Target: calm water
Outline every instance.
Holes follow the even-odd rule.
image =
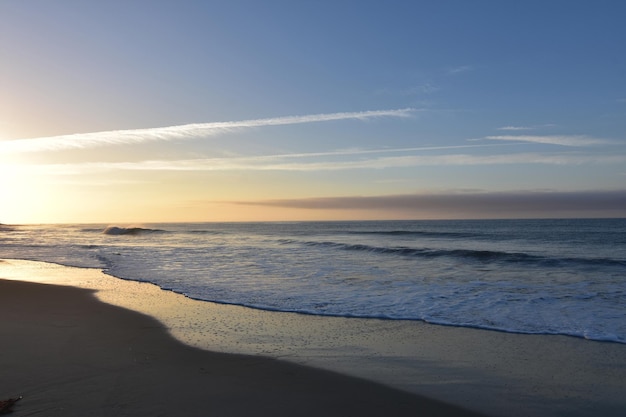
[[[626,343],[626,219],[606,220],[525,220],[248,223],[155,224],[138,226],[82,225],[0,226],[0,257],[47,261],[72,266],[101,268],[111,275],[130,280],[148,281],[196,299],[267,309],[312,314],[428,321],[432,323],[483,328],[512,332],[569,335],[591,339]]]

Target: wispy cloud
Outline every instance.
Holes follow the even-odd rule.
[[[535,129],[533,127],[519,126],[505,126],[497,128],[497,130],[510,131],[520,131],[531,130]]]
[[[18,153],[72,149],[81,149],[109,145],[117,145],[132,144],[156,141],[164,141],[203,138],[242,129],[275,126],[325,122],[343,120],[366,120],[384,117],[407,117],[419,110],[411,108],[404,109],[368,111],[360,112],[348,112],[307,115],[235,121],[202,123],[153,128],[96,132],[27,139],[0,141],[0,152],[7,153]]]
[[[475,69],[473,66],[467,65],[462,65],[464,66],[459,66],[451,68],[450,68],[445,72],[449,75],[455,75],[466,72],[471,71]]]
[[[509,141],[526,142],[557,145],[576,147],[610,144],[611,142],[607,140],[580,135],[552,135],[542,136],[520,135],[502,135],[500,136],[488,136],[484,139],[502,141]]]
[[[548,124],[533,125],[529,126],[523,126],[509,125],[496,128],[496,130],[507,131],[522,131],[535,130],[543,128],[552,128],[556,127],[556,125],[551,123],[546,123]]]
[[[371,151],[359,151],[351,152],[343,151],[337,152],[302,154],[257,156],[178,160],[154,160],[134,162],[97,162],[65,164],[29,165],[27,169],[31,172],[37,171],[53,175],[79,175],[87,172],[120,170],[137,171],[295,171],[306,172],[369,169],[404,168],[430,166],[461,166],[527,164],[562,165],[603,164],[626,163],[626,155],[600,155],[596,156],[579,154],[538,154],[534,153],[487,155],[451,154],[447,155],[417,155],[381,156],[370,158],[356,158],[345,160],[323,160],[305,161],[297,159],[327,156],[365,155]],[[398,152],[398,149],[389,151]]]

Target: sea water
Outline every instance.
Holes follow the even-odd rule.
[[[71,266],[102,268],[106,273],[123,279],[149,282],[195,299],[262,309],[318,315],[421,321],[444,325],[481,328],[516,333],[568,335],[595,340],[626,343],[626,219],[556,220],[377,221],[357,222],[221,223],[196,223],[121,225],[0,225],[0,258],[39,260]]]

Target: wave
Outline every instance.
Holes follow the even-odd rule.
[[[136,235],[158,233],[165,233],[165,230],[136,227],[128,227],[108,226],[101,232],[106,235]]]
[[[222,231],[212,230],[190,230],[183,233],[185,233],[195,235],[222,235],[226,233]]]
[[[603,258],[557,258],[526,254],[528,253],[463,249],[445,249],[413,248],[400,246],[396,247],[380,247],[361,244],[350,244],[327,241],[301,241],[289,239],[282,239],[278,241],[283,244],[301,244],[314,247],[326,247],[340,250],[368,252],[378,254],[387,254],[423,258],[435,258],[446,257],[484,262],[524,263],[537,264],[546,267],[555,267],[567,264],[613,266],[626,266],[626,260]]]
[[[474,233],[456,232],[446,232],[424,231],[388,230],[390,231],[352,231],[348,232],[349,234],[360,235],[367,235],[390,236],[405,236],[428,237],[459,238],[474,238],[483,236],[483,235]]]

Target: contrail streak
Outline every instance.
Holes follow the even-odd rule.
[[[271,126],[289,125],[344,120],[365,120],[383,117],[407,117],[418,109],[406,108],[404,109],[367,111],[361,112],[346,112],[282,117],[236,121],[201,123],[164,127],[84,133],[27,139],[11,140],[0,142],[0,152],[7,153],[19,153],[73,149],[81,149],[109,145],[117,145],[132,144],[156,141],[165,141],[202,138],[241,129]]]

